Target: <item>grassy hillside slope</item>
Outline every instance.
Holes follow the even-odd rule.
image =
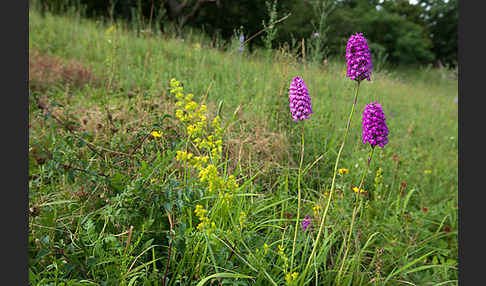
[[[119,23],[113,28],[98,21],[88,21],[75,14],[68,16],[41,15],[32,9],[29,13],[29,74],[30,100],[29,159],[30,217],[29,234],[30,278],[33,285],[64,282],[67,286],[88,283],[96,285],[160,285],[165,278],[167,285],[195,285],[204,278],[215,273],[234,273],[215,281],[248,285],[296,284],[307,262],[330,188],[336,158],[352,104],[355,83],[346,78],[344,58],[331,60],[324,66],[303,63],[287,49],[274,50],[269,57],[262,50],[253,55],[234,47],[224,51],[208,38],[193,32],[181,40],[170,35],[147,32],[137,35]],[[373,71],[371,81],[362,81],[350,132],[339,165],[350,172],[338,175],[322,240],[305,281],[309,285],[401,285],[436,285],[457,284],[457,229],[458,153],[457,80],[442,70],[423,69]],[[179,150],[204,151],[188,144],[186,126],[176,117],[177,101],[168,86],[172,77],[182,82],[184,94],[193,93],[195,103],[207,105],[209,123],[218,115],[221,119],[222,159],[213,161],[225,185],[236,177],[237,187],[222,187],[212,194],[206,182],[201,181],[197,169],[175,158]],[[372,101],[381,102],[390,132],[388,146],[376,150],[362,187],[366,192],[354,226],[350,243],[345,241],[356,200],[352,187],[359,185],[366,164],[369,147],[361,142],[361,117],[364,106]],[[305,122],[293,123],[288,108],[288,87],[294,75],[305,79],[311,97],[313,113]],[[300,219],[307,215],[313,218],[313,232],[299,231],[294,245],[298,183],[302,189]],[[194,210],[200,205],[207,211],[208,222],[215,223],[207,230],[197,229],[205,215]],[[302,178],[298,180],[302,127],[304,131],[305,146]],[[218,129],[208,123],[208,134]],[[150,135],[152,131],[161,132],[161,137]]]

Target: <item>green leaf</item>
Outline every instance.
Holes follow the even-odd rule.
[[[420,261],[422,261],[428,256],[435,252],[435,250],[433,250],[407,264],[396,271],[394,270],[389,274],[384,283],[385,284],[393,277],[397,275],[403,271],[407,269]]]
[[[220,273],[217,273],[204,278],[200,281],[199,282],[196,286],[201,286],[211,279],[216,278],[248,278],[252,279],[253,277],[237,273],[233,273],[224,272]]]
[[[149,240],[144,243],[142,248],[145,249],[149,247],[153,243],[154,239],[153,238]]]
[[[116,191],[120,192],[124,189],[125,183],[125,175],[121,174],[120,172],[116,172],[115,174],[109,177],[109,187]]]
[[[407,205],[412,195],[416,190],[417,189],[412,189],[407,195],[404,201],[402,211],[402,215],[405,212]]]
[[[35,259],[36,262],[40,260],[43,257],[51,253],[51,251],[49,250],[43,249],[41,250],[40,250]]]
[[[131,277],[133,278],[129,281],[128,286],[135,285],[137,284],[135,284],[136,280],[141,276],[133,276],[135,277]]]

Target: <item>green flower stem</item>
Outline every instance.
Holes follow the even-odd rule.
[[[188,144],[190,140],[190,136],[189,135],[186,141],[185,148],[186,158],[184,160],[184,188],[187,188],[188,172],[187,160],[187,156]]]
[[[360,191],[364,182],[364,180],[368,171],[369,167],[375,148],[372,148],[369,155],[365,170],[364,171],[358,188],[358,192],[356,194],[356,200],[355,205],[353,211],[351,223],[350,228],[347,235],[345,237],[343,244],[345,245],[345,249],[344,256],[343,256],[340,268],[338,272],[337,283],[337,285],[339,285],[343,268],[349,248],[349,244],[350,238],[353,228],[357,211],[358,209],[358,199],[359,201],[359,209],[363,208],[362,207],[363,199],[360,195]]]
[[[295,248],[297,235],[299,227],[300,210],[301,204],[301,184],[300,184],[302,172],[303,157],[304,151],[304,126],[302,121],[302,132],[301,136],[302,140],[301,143],[301,155],[298,174],[298,197],[297,216],[295,226],[294,236],[292,250],[290,266],[290,272],[294,271],[293,270],[293,264]]]
[[[354,99],[352,107],[347,123],[346,129],[341,146],[340,147],[336,160],[334,168],[334,172],[328,199],[323,215],[321,219],[319,228],[315,243],[310,256],[309,255],[308,261],[300,279],[300,285],[303,285],[309,267],[313,257],[315,253],[321,237],[322,231],[324,225],[328,210],[334,190],[335,186],[335,181],[339,162],[349,131],[352,118],[357,101],[358,92],[360,84],[359,80],[358,82],[355,91]]]
[[[305,264],[304,263],[305,254],[306,254],[308,249],[307,249],[309,241],[309,240],[312,236],[312,234],[310,230],[307,233],[306,238],[305,245],[304,243],[304,248],[302,254],[301,261],[301,265]]]

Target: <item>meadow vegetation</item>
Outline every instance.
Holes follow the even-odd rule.
[[[457,285],[458,273],[457,221],[458,165],[457,77],[450,70],[425,68],[374,69],[370,80],[361,83],[355,111],[339,164],[334,193],[329,193],[336,159],[353,101],[355,83],[346,77],[345,46],[341,58],[330,59],[323,65],[295,56],[295,49],[286,45],[271,52],[239,50],[238,34],[233,42],[223,43],[195,31],[188,31],[183,38],[146,29],[138,35],[123,22],[109,23],[85,19],[75,12],[64,15],[41,14],[32,8],[29,15],[29,278],[32,285],[410,285]],[[370,166],[366,168],[369,149],[361,140],[361,119],[364,106],[371,102],[380,102],[387,119],[389,143],[383,148],[376,147]],[[295,75],[305,80],[312,102],[313,115],[301,122],[294,122],[289,111],[288,86]],[[359,185],[365,169],[363,203],[358,210],[351,235],[347,238],[357,197],[353,189]],[[323,231],[314,256],[310,257],[328,195],[332,195]],[[298,187],[301,191],[300,217],[296,225]],[[304,278],[302,274],[309,258],[311,263]],[[307,229],[300,224],[307,215]],[[301,132],[306,140],[302,151]]]

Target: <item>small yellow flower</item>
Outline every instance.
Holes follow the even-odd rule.
[[[203,206],[198,204],[197,206],[196,204],[196,208],[194,212],[199,218],[203,218],[207,212],[208,211],[204,209]]]
[[[285,277],[285,279],[287,282],[290,281],[291,277],[290,273],[287,273]]]
[[[374,180],[375,184],[376,185],[380,185],[382,183],[383,177],[383,169],[381,167],[377,170],[376,175]]]
[[[316,216],[318,216],[320,210],[322,209],[321,206],[317,205],[316,204],[313,208],[314,214]]]
[[[153,183],[157,182],[157,178],[152,178],[150,182],[153,184]]]
[[[153,137],[158,138],[162,137],[162,133],[158,131],[153,131],[150,133]]]
[[[245,225],[246,219],[247,216],[245,212],[240,212],[239,221],[240,226],[242,229]]]
[[[424,170],[424,174],[427,175],[432,173],[432,170]]]
[[[107,29],[105,31],[105,36],[107,36],[107,37],[111,35],[113,31],[117,30],[116,29],[116,27],[117,26],[113,25],[111,26]]]
[[[286,274],[285,279],[288,283],[289,282],[292,280],[296,280],[297,277],[299,273],[297,272],[293,272],[292,274],[288,273]]]
[[[264,254],[266,255],[268,252],[269,248],[268,244],[264,243],[263,248],[264,246]]]
[[[354,187],[352,188],[355,193],[358,193],[358,189],[360,193],[364,193],[366,191],[362,189],[359,190],[358,187]]]
[[[338,171],[341,175],[346,174],[350,171],[349,170],[345,168],[340,168]]]

